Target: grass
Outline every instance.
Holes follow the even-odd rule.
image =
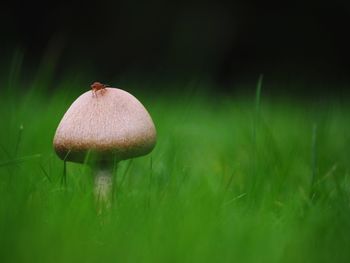
[[[13,75],[0,98],[1,121],[0,148],[0,262],[348,262],[350,258],[350,149],[350,107],[330,100],[325,104],[311,104],[290,99],[271,99],[260,96],[262,77],[259,82],[257,97],[213,96],[197,93],[173,96],[168,95],[148,96],[141,92],[135,92],[151,113],[158,130],[158,143],[151,155],[120,163],[115,177],[116,187],[112,209],[108,215],[98,216],[93,206],[92,187],[93,180],[89,167],[67,163],[66,185],[62,183],[64,166],[52,150],[52,139],[57,125],[67,108],[85,87],[75,86],[74,81],[63,83],[54,91],[35,86],[21,90]]]

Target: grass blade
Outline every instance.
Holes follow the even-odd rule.
[[[313,124],[312,135],[311,154],[311,171],[310,190],[310,198],[312,199],[314,195],[314,186],[316,178],[317,168],[317,152],[316,154],[317,148],[316,149],[317,139],[317,124],[315,123]]]

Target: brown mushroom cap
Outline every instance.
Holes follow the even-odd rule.
[[[110,161],[114,160],[118,161],[135,157],[147,154],[154,148],[156,141],[156,132],[154,124],[149,114],[142,104],[133,96],[127,92],[116,88],[106,88],[99,91],[94,95],[91,91],[86,92],[74,101],[63,117],[56,131],[53,143],[56,152],[60,158],[69,161],[81,163],[85,161],[87,154],[89,154],[89,159],[100,161]]]

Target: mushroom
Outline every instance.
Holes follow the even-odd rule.
[[[153,122],[149,114],[142,104],[132,95],[124,90],[108,87],[95,81],[91,86],[93,90],[86,92],[76,99],[67,111],[59,124],[54,137],[53,143],[55,151],[62,160],[77,163],[86,163],[93,167],[94,173],[94,193],[98,206],[109,207],[111,202],[112,186],[113,182],[112,177],[112,169],[118,162],[124,160],[148,154],[154,148],[156,141],[156,130]],[[103,85],[102,89],[99,85]]]

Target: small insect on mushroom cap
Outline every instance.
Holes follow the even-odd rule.
[[[91,86],[92,90],[96,90],[95,91],[103,89],[107,86],[99,82],[94,82]]]
[[[93,82],[95,83],[91,84],[91,87],[93,95],[97,96],[96,95],[96,93],[101,90],[101,92],[105,90],[106,87],[109,87],[109,85],[103,84],[99,82]]]

